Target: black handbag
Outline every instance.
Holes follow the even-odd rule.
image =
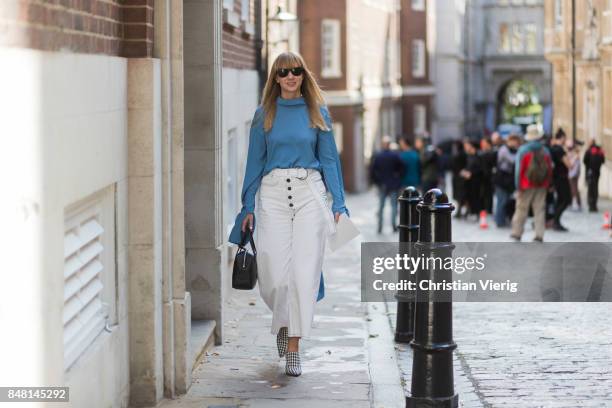
[[[232,287],[235,289],[246,290],[250,290],[254,288],[257,281],[257,268],[256,255],[257,253],[252,234],[252,233],[248,227],[246,232],[242,232],[240,245],[235,257],[233,268],[232,281]],[[245,246],[248,240],[250,244],[253,252],[252,254],[248,252]]]

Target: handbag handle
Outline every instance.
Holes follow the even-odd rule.
[[[246,231],[242,231],[241,234],[241,241],[239,245],[239,248],[244,249],[247,242],[247,239],[250,244],[254,255],[256,255],[257,251],[254,243],[252,231],[248,228],[247,227]]]

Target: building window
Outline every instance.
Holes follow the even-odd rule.
[[[425,9],[425,0],[411,0],[411,4],[412,10],[417,11],[424,11]]]
[[[390,117],[390,113],[388,109],[383,109],[381,113],[382,113],[381,120],[381,124],[382,136],[391,136],[390,131],[390,121],[391,123]]]
[[[246,22],[250,21],[250,0],[241,0],[241,20]]]
[[[526,52],[532,54],[537,52],[537,29],[536,24],[532,23],[524,24],[525,42],[525,48]]]
[[[338,153],[341,153],[343,149],[343,126],[341,122],[335,122],[332,124],[332,128],[337,149]]]
[[[388,39],[385,44],[386,48],[385,56],[386,60],[384,70],[385,68],[385,76],[388,82],[392,82],[393,79],[400,79],[400,68],[398,64],[399,62],[398,56],[399,52],[399,41],[392,39]]]
[[[561,28],[563,25],[563,1],[565,0],[554,0],[554,12],[555,24],[555,28]]]
[[[425,41],[421,39],[416,39],[412,41],[412,73],[413,77],[417,78],[421,78],[425,76]]]
[[[499,27],[499,42],[498,51],[501,53],[510,53],[511,49],[510,42],[509,28],[507,23],[501,23]]]
[[[519,24],[515,24],[501,23],[499,27],[499,35],[498,52],[507,54],[536,53],[538,48],[537,41],[537,27],[535,23]]]
[[[341,76],[340,57],[340,20],[323,19],[321,23],[321,48],[322,52],[321,59],[321,76],[325,78],[339,77]]]
[[[223,0],[223,7],[227,9],[232,10],[234,9],[234,0]]]
[[[520,53],[524,52],[524,43],[523,26],[520,24],[512,24],[512,39],[511,41],[512,53]]]
[[[418,104],[413,106],[413,129],[415,136],[422,136],[426,131],[427,116],[426,105]]]

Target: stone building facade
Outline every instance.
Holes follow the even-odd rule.
[[[576,139],[585,142],[594,139],[603,146],[606,154],[606,163],[602,170],[600,181],[600,194],[610,196],[612,192],[610,185],[611,180],[612,138],[612,0],[586,0],[582,1],[562,0],[545,0],[546,58],[552,63],[554,84],[553,92],[554,128],[562,127],[571,136],[575,134]],[[575,40],[575,49],[572,53],[572,40],[573,36]],[[573,70],[575,74],[575,87],[573,87]]]
[[[552,106],[552,81],[550,65],[544,57],[544,4],[542,0],[441,0],[429,3],[434,7],[435,40],[433,46],[433,81],[436,87],[433,133],[434,141],[440,141],[468,136],[476,137],[496,129],[501,121],[501,96],[511,81],[519,79],[528,81],[536,87],[539,102],[543,107],[543,123],[545,131],[551,132]]]
[[[474,0],[468,4],[467,23],[471,29],[466,30],[466,51],[469,63],[466,67],[469,83],[466,98],[470,102],[466,112],[466,132],[471,135],[483,131],[493,131],[501,122],[501,97],[507,86],[515,79],[525,80],[535,85],[539,103],[543,108],[543,128],[546,133],[551,133],[552,105],[552,81],[550,65],[544,57],[544,5],[542,0]]]
[[[299,49],[324,90],[334,123],[334,131],[342,162],[347,191],[359,192],[367,188],[367,165],[374,151],[379,148],[381,136],[386,135],[396,138],[403,135],[414,137],[415,132],[421,133],[430,132],[430,102],[433,89],[429,81],[428,66],[427,8],[425,2],[404,0],[360,1],[339,0],[332,2],[319,0],[298,3],[299,30],[300,34]],[[412,58],[413,53],[419,59],[413,63]]]
[[[431,62],[430,58],[433,41],[430,29],[431,15],[436,6],[425,0],[403,0],[400,4],[400,64],[402,95],[402,110],[401,114],[402,120],[402,134],[412,139],[421,136],[429,135],[431,131],[432,115],[432,106],[435,90],[431,80]]]
[[[464,123],[466,102],[465,98],[466,90],[465,84],[466,56],[464,42],[464,37],[466,13],[466,0],[429,0],[428,5],[430,12],[430,54],[431,74],[435,93],[432,112],[432,139],[435,144],[447,140],[460,139],[464,134]]]
[[[5,268],[12,272],[1,277],[0,322],[10,329],[10,336],[2,336],[0,383],[7,385],[69,386],[71,405],[93,407],[155,406],[162,398],[184,393],[190,387],[192,366],[207,342],[221,342],[222,305],[221,298],[225,231],[222,206],[224,186],[221,101],[223,7],[217,0],[97,0],[41,1],[4,2],[0,8],[0,80],[3,135],[13,135],[2,151],[1,167],[5,193],[1,210]]]

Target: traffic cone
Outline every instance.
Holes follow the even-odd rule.
[[[479,225],[481,229],[487,229],[488,227],[487,218],[487,214],[486,210],[482,210],[480,213],[480,223]]]
[[[610,219],[610,213],[609,211],[605,211],[604,214],[604,223],[602,227],[604,229],[609,229],[611,228]]]

